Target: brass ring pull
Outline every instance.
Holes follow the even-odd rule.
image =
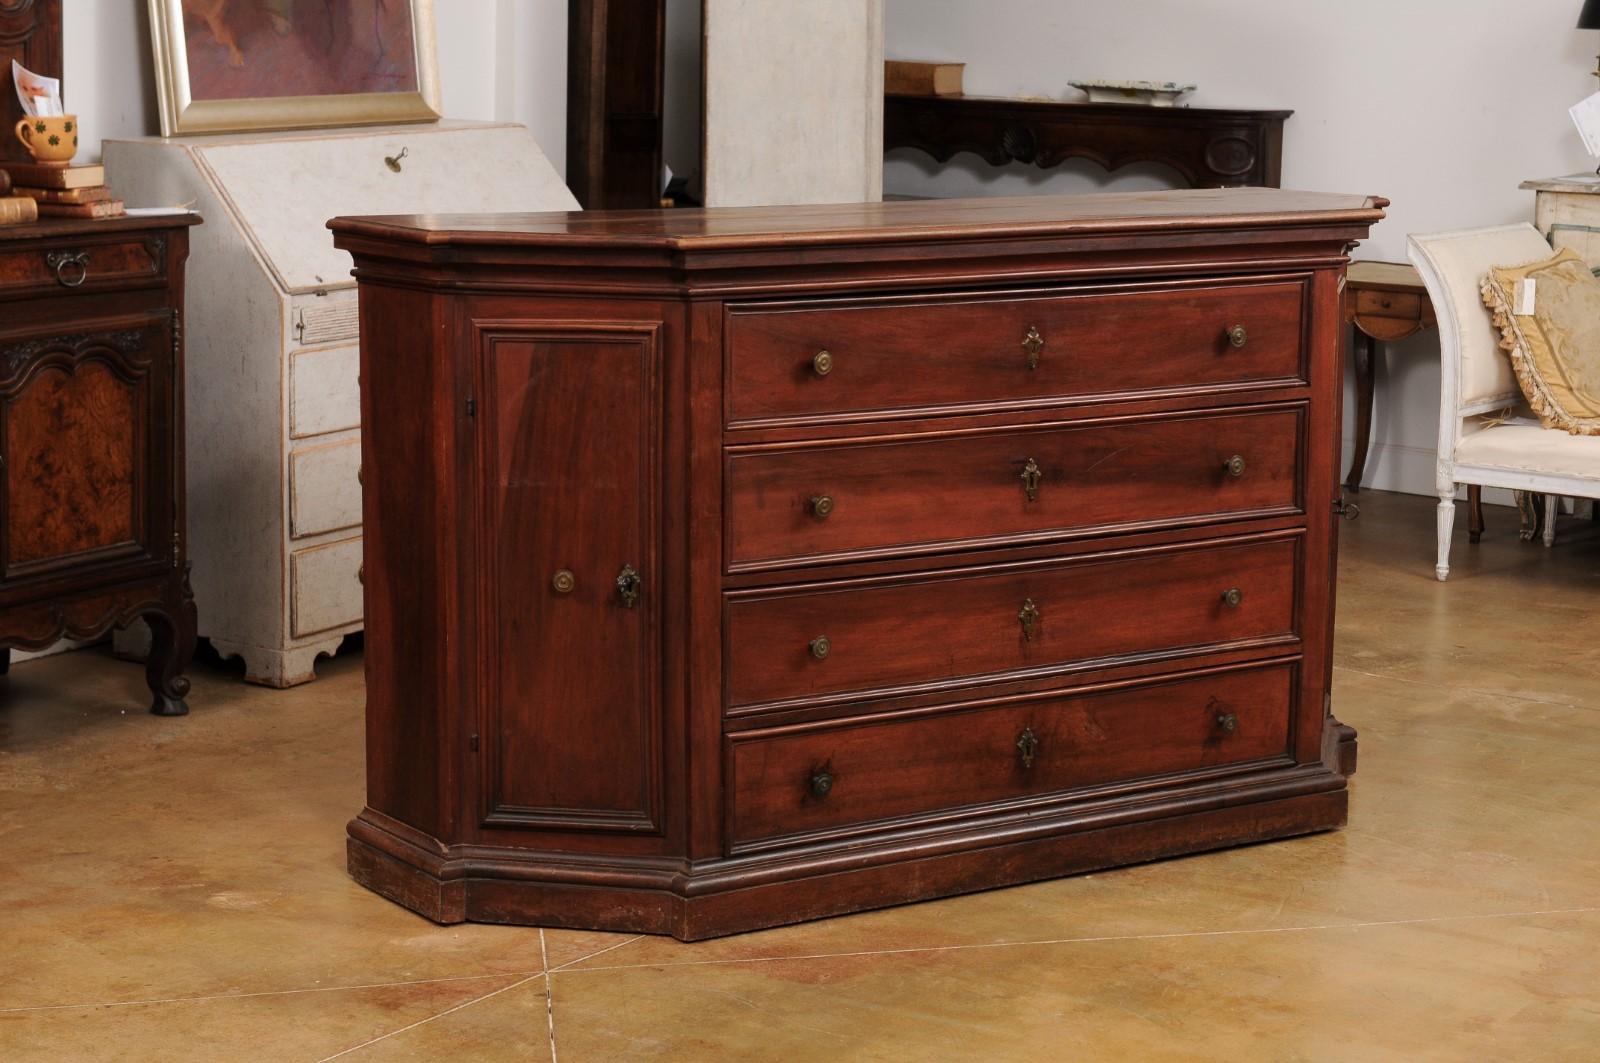
[[[1230,345],[1236,349],[1242,348],[1246,345],[1248,337],[1244,325],[1235,324],[1227,329],[1225,335]]]
[[[1040,353],[1044,346],[1044,339],[1036,326],[1030,325],[1024,338],[1022,344],[1027,356],[1026,364],[1029,370],[1036,370],[1040,362]]]
[[[816,376],[823,377],[829,374],[834,367],[834,358],[828,350],[824,349],[818,351],[814,356],[811,362],[812,368]]]
[[[833,512],[835,505],[834,500],[828,495],[812,496],[809,502],[809,507],[813,515],[820,519],[825,519]]]
[[[73,252],[60,251],[47,254],[46,262],[54,271],[57,280],[63,287],[74,288],[80,286],[86,281],[89,270],[89,257],[87,252]]]
[[[642,590],[642,578],[631,564],[625,564],[615,581],[622,604],[627,608],[635,608]]]
[[[1041,613],[1031,598],[1025,601],[1018,614],[1018,619],[1021,625],[1023,639],[1026,643],[1032,641],[1038,624],[1041,618]]]
[[[809,651],[816,660],[825,660],[831,653],[831,640],[824,635],[812,639],[808,645]]]
[[[1242,603],[1242,592],[1237,586],[1226,590],[1222,593],[1221,598],[1224,604],[1229,607],[1236,608]]]
[[[1235,713],[1219,713],[1216,717],[1216,725],[1218,729],[1227,734],[1231,734],[1236,732],[1238,720]]]
[[[1028,458],[1020,474],[1020,478],[1028,501],[1037,501],[1039,488],[1042,481],[1042,470],[1034,458]]]
[[[1039,746],[1038,740],[1031,728],[1025,727],[1018,737],[1015,744],[1021,764],[1024,769],[1031,768],[1035,760]]]
[[[1242,476],[1246,469],[1246,463],[1244,458],[1240,455],[1234,455],[1223,463],[1224,470],[1227,475],[1234,478],[1238,478]]]
[[[552,577],[552,587],[558,594],[569,594],[575,587],[575,576],[569,569],[560,569]]]
[[[824,798],[830,793],[836,779],[829,771],[823,770],[815,773],[811,776],[810,783],[811,792],[818,798]]]

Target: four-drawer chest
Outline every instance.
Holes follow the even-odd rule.
[[[1348,250],[1383,216],[1381,199],[1254,189],[710,211],[335,218],[335,243],[353,253],[360,290],[368,709],[368,807],[350,824],[349,867],[359,882],[431,918],[661,932],[690,939],[1335,827],[1344,821],[1355,734],[1329,715],[1340,401],[1341,290]]]

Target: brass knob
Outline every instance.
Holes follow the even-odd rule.
[[[570,593],[575,588],[575,576],[570,570],[562,569],[554,573],[551,583],[555,591],[562,594]]]
[[[1015,744],[1018,751],[1020,761],[1024,769],[1031,768],[1035,760],[1039,745],[1038,739],[1030,728],[1025,727],[1017,739]]]
[[[621,601],[626,608],[634,608],[637,604],[642,588],[642,576],[629,564],[625,564],[615,581]]]
[[[809,507],[813,515],[820,519],[826,518],[833,512],[835,503],[831,496],[826,495],[812,496],[809,502]]]
[[[1245,459],[1240,455],[1235,455],[1223,463],[1223,469],[1228,476],[1235,478],[1241,477],[1245,471],[1246,467]]]
[[[358,565],[358,583],[364,585],[364,563]]]
[[[814,638],[809,644],[809,649],[813,657],[818,660],[826,659],[831,654],[831,640],[825,635]]]
[[[1040,360],[1040,353],[1044,346],[1044,339],[1036,326],[1030,325],[1024,338],[1022,344],[1027,356],[1026,364],[1029,370],[1037,370]]]
[[[1235,324],[1227,329],[1225,334],[1228,341],[1233,348],[1237,349],[1245,346],[1248,338],[1246,330],[1243,325]]]
[[[358,465],[357,476],[358,484],[364,484],[364,465]]]
[[[834,368],[834,358],[828,350],[824,349],[816,353],[811,362],[814,373],[819,377],[827,376]]]
[[[1020,479],[1024,488],[1028,501],[1036,501],[1040,485],[1042,481],[1042,470],[1034,458],[1029,457],[1026,461],[1020,475]]]
[[[813,774],[810,780],[810,787],[813,794],[817,797],[821,798],[825,797],[830,793],[835,781],[835,777],[824,769]]]
[[[1237,586],[1226,590],[1222,593],[1221,597],[1224,604],[1230,607],[1238,607],[1242,601],[1242,592]]]
[[[1231,734],[1235,732],[1237,728],[1237,718],[1235,714],[1231,713],[1219,713],[1216,717],[1216,725],[1218,729],[1225,733]]]
[[[1018,619],[1021,625],[1024,641],[1032,641],[1038,623],[1041,618],[1041,614],[1035,603],[1030,599],[1026,599],[1018,614]]]

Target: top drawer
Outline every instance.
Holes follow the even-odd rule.
[[[160,284],[164,282],[166,251],[165,234],[153,233],[127,237],[109,242],[93,242],[71,239],[0,251],[0,298],[24,294],[33,295],[85,292],[137,284]]]
[[[861,419],[873,415],[1029,404],[1081,396],[1208,392],[1229,386],[1301,383],[1305,378],[1303,349],[1306,284],[1299,279],[1264,282],[1082,290],[1049,294],[1023,293],[730,306],[726,332],[728,349],[727,419],[730,424]]]

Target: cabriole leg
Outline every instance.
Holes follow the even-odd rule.
[[[185,581],[182,597],[171,609],[144,615],[152,634],[151,646],[146,662],[146,679],[153,696],[150,713],[161,716],[182,716],[189,712],[185,698],[190,689],[190,681],[182,675],[193,655],[197,639],[197,616],[193,598]]]

